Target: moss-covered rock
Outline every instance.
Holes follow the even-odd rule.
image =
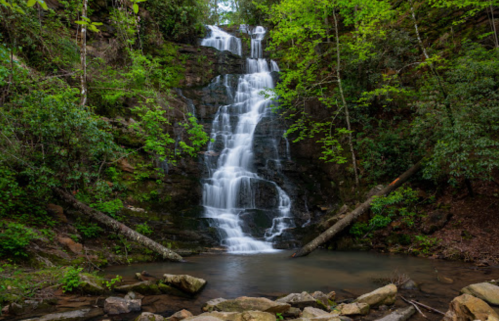
[[[88,274],[81,274],[80,277],[80,284],[77,289],[85,294],[98,295],[99,295],[103,294],[107,292],[102,283],[102,279],[96,276]]]
[[[144,281],[142,282],[141,282],[130,284],[120,286],[115,288],[115,292],[127,293],[131,291],[139,293],[143,295],[157,295],[162,293],[159,288],[157,283],[153,281]]]

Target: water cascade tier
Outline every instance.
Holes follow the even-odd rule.
[[[233,103],[224,106],[220,106],[212,124],[211,138],[213,139],[205,153],[205,159],[208,169],[208,175],[203,184],[203,204],[206,217],[210,218],[220,235],[221,245],[226,247],[232,253],[274,252],[273,241],[286,230],[294,226],[290,213],[291,201],[288,195],[275,182],[259,177],[254,168],[254,141],[255,131],[260,121],[271,113],[272,96],[264,95],[263,91],[275,87],[271,72],[280,70],[275,61],[268,62],[263,56],[262,41],[267,30],[259,26],[247,32],[251,35],[251,55],[246,60],[247,74],[218,76],[213,82],[225,86],[228,96],[232,98]],[[211,35],[202,41],[202,45],[214,47],[219,50],[228,50],[241,56],[241,40],[214,26],[208,26]],[[262,236],[256,238],[244,220],[245,217],[253,216],[253,223],[262,212],[271,218]],[[236,77],[238,85],[232,86]]]

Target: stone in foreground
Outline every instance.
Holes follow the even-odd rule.
[[[184,309],[175,313],[171,316],[167,318],[167,320],[172,321],[178,321],[183,320],[187,318],[191,317],[194,315],[189,311]]]
[[[480,299],[468,294],[464,294],[460,296],[455,298],[450,304],[449,312],[448,310],[444,317],[442,321],[471,321],[475,320],[488,321],[499,321],[499,316],[487,303]]]
[[[187,293],[192,294],[197,294],[204,287],[207,282],[206,280],[188,275],[180,275],[164,274],[164,283],[171,285]]]
[[[213,299],[206,302],[202,308],[203,311],[206,312],[210,312],[214,310],[216,305],[227,300],[223,298],[215,298],[217,299]]]
[[[299,308],[302,309],[309,306],[316,307],[316,299],[306,292],[301,292],[303,293],[292,293],[284,297],[277,299],[276,302],[281,303],[289,304],[293,307]]]
[[[405,308],[401,308],[396,310],[390,314],[380,319],[375,320],[377,321],[404,321],[408,319],[414,314],[416,310],[413,306],[410,306]]]
[[[274,313],[284,313],[290,308],[290,304],[275,302],[266,298],[260,297],[248,297],[244,296],[231,300],[222,301],[214,306],[214,310],[229,312],[259,311]]]
[[[483,283],[473,284],[463,288],[460,293],[472,295],[489,303],[495,305],[499,305],[499,286],[489,283]]]
[[[340,321],[339,315],[335,313],[329,313],[321,309],[310,307],[306,307],[303,311],[301,320],[326,321]]]
[[[164,321],[165,319],[163,316],[155,314],[148,312],[144,312],[133,321]]]
[[[341,315],[366,315],[369,313],[370,307],[367,303],[363,303],[355,302],[356,303],[346,304],[339,304],[335,309],[339,310]]]
[[[382,305],[391,305],[395,303],[397,292],[397,288],[394,284],[390,284],[383,287],[377,289],[369,293],[363,295],[357,298],[355,302],[368,304],[371,307],[376,307]]]
[[[97,317],[103,314],[101,309],[82,309],[68,312],[49,314],[43,316],[38,318],[28,319],[23,320],[25,321],[83,321],[92,319]]]
[[[123,298],[117,297],[110,297],[105,300],[104,306],[104,310],[107,314],[112,315],[123,314],[132,312],[136,312],[141,310],[141,300],[128,300]]]

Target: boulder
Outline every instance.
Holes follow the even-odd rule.
[[[59,313],[48,314],[40,317],[30,319],[26,319],[23,321],[83,321],[92,319],[97,317],[103,314],[101,309],[93,309],[87,308],[89,309],[84,309],[71,311],[67,312]]]
[[[230,312],[259,311],[274,313],[284,313],[290,308],[290,304],[277,302],[261,297],[248,297],[244,296],[231,300],[227,300],[220,302],[214,306],[214,309],[220,311]]]
[[[328,295],[320,291],[316,291],[311,294],[311,295],[316,301],[316,303],[318,306],[319,307],[329,311],[330,309],[331,304],[330,304]],[[333,291],[334,295],[335,297],[335,293]]]
[[[207,316],[216,318],[221,320],[228,321],[242,321],[242,314],[237,312],[230,312],[212,311],[214,312],[209,312],[201,314],[200,316]]]
[[[408,319],[414,314],[416,310],[413,306],[411,306],[407,307],[398,309],[384,317],[380,319],[375,320],[377,321],[404,321]]]
[[[324,321],[340,321],[339,316],[337,313],[329,313],[321,309],[316,308],[312,307],[306,307],[303,311],[301,319],[305,320]]]
[[[213,299],[206,302],[202,308],[203,311],[206,312],[210,312],[215,310],[215,306],[218,304],[227,300],[223,298],[215,298],[217,299]]]
[[[469,294],[481,299],[491,304],[495,305],[499,305],[499,286],[490,283],[482,283],[474,284],[470,285],[461,289],[461,293],[465,294]]]
[[[190,295],[180,290],[169,285],[167,285],[163,283],[159,283],[158,285],[158,289],[159,289],[161,293],[166,294],[182,297],[186,297],[187,298],[191,297]]]
[[[383,287],[377,289],[369,293],[363,295],[357,298],[355,302],[368,304],[371,307],[376,307],[382,305],[390,305],[395,303],[397,292],[397,288],[394,284],[390,284]]]
[[[282,317],[291,319],[298,318],[300,317],[301,311],[299,308],[292,307],[281,315],[284,316]]]
[[[155,314],[148,312],[143,312],[142,314],[137,317],[134,321],[164,321],[165,319],[163,316]]]
[[[480,299],[468,294],[464,294],[460,296],[455,298],[454,298],[450,305],[449,309],[445,315],[442,321],[471,321],[475,320],[488,321],[499,321],[499,316],[487,303]]]
[[[139,293],[143,295],[157,295],[162,293],[158,287],[158,285],[153,281],[142,281],[144,282],[139,282],[115,287],[115,291],[117,292],[126,293],[130,292],[130,291]]]
[[[173,321],[178,321],[183,320],[187,318],[191,317],[194,315],[189,311],[184,309],[175,313],[171,316],[168,319],[168,320]]]
[[[366,315],[369,313],[370,307],[368,304],[364,303],[354,302],[356,303],[344,304],[339,304],[336,308],[340,313],[342,315]]]
[[[287,295],[287,296],[277,299],[276,302],[281,303],[286,303],[294,307],[302,309],[309,306],[316,307],[316,299],[312,296],[306,292],[301,292],[303,293],[292,293]]]
[[[141,300],[128,300],[123,298],[117,297],[110,297],[105,300],[104,306],[104,310],[107,314],[112,315],[127,313],[139,311],[141,310]]]
[[[206,280],[188,275],[180,275],[164,274],[164,283],[171,285],[187,293],[192,294],[196,294],[201,291],[201,289],[206,285]]]
[[[328,300],[335,301],[336,299],[336,292],[334,291],[332,291],[327,294]]]
[[[82,292],[86,294],[95,295],[101,295],[105,293],[106,293],[106,289],[102,286],[102,280],[95,276],[86,274],[80,274],[80,283],[78,287],[78,289]]]

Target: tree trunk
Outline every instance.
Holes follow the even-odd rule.
[[[494,37],[495,47],[498,48],[499,48],[499,41],[496,27],[495,23],[494,8],[494,7],[491,0],[490,3],[490,4],[491,20],[492,29],[494,33]]]
[[[350,213],[346,214],[346,216],[306,245],[293,254],[292,257],[301,257],[309,254],[319,246],[332,238],[338,233],[348,226],[361,215],[369,209],[372,201],[374,200],[374,196],[388,195],[399,187],[421,168],[421,161],[420,161],[395,180],[382,190],[369,198],[369,199],[360,205]]]
[[[89,216],[99,222],[111,228],[115,231],[121,234],[127,238],[140,244],[161,255],[163,259],[174,261],[182,261],[183,259],[180,255],[163,246],[143,235],[130,228],[108,216],[98,211],[79,201],[71,194],[59,188],[52,189],[65,201],[70,204],[76,209]]]
[[[86,43],[87,25],[81,25],[81,48],[80,52],[81,68],[82,68],[80,80],[81,82],[81,99],[80,104],[82,107],[86,105],[87,99],[87,87],[86,52],[87,48],[86,47]],[[83,0],[82,19],[87,17],[87,12],[88,0]]]
[[[340,45],[339,40],[338,23],[335,11],[332,16],[334,17],[336,37],[337,57],[337,69],[336,67],[337,74],[337,78],[340,94],[345,110],[347,126],[349,133],[349,145],[352,158],[352,162],[354,171],[355,181],[357,188],[359,185],[359,180],[355,154],[353,146],[353,142],[351,126],[348,105],[346,102],[344,95],[341,79],[340,66],[341,62],[340,55]]]

